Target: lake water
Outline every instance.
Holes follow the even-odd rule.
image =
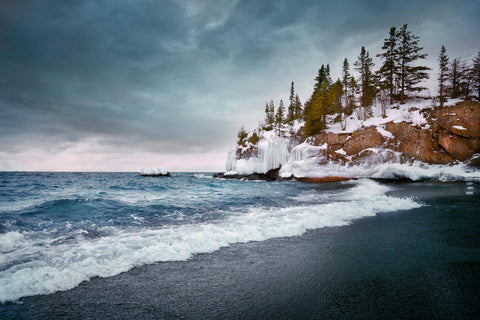
[[[173,178],[145,178],[136,173],[40,173],[0,172],[0,319],[256,319],[397,318],[471,318],[480,314],[480,183],[471,181],[427,182],[380,182],[367,179],[330,184],[308,184],[294,181],[276,182],[213,179],[209,173],[173,173]]]

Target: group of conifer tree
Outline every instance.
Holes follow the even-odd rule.
[[[378,70],[374,70],[374,64],[369,52],[362,46],[360,53],[353,65],[354,69],[358,73],[358,77],[354,77],[350,71],[350,65],[346,57],[344,60],[341,77],[334,82],[331,78],[329,64],[321,66],[316,77],[313,93],[302,108],[298,94],[295,94],[294,82],[291,83],[289,103],[287,114],[282,99],[276,110],[272,100],[266,104],[264,124],[262,130],[275,130],[277,135],[282,136],[292,125],[296,119],[303,119],[305,123],[305,134],[309,136],[320,132],[326,128],[328,115],[339,114],[334,118],[334,122],[341,121],[343,129],[346,125],[346,120],[355,110],[358,120],[364,120],[372,116],[372,107],[376,98],[381,105],[382,115],[386,117],[386,106],[397,103],[403,104],[417,93],[426,89],[421,85],[422,81],[429,78],[428,72],[430,68],[424,65],[419,65],[419,61],[425,59],[427,55],[419,44],[419,37],[411,33],[405,24],[399,29],[391,26],[388,37],[383,40],[382,53],[375,55],[381,59],[382,64]],[[442,107],[447,97],[469,99],[473,97],[480,101],[480,51],[470,66],[464,59],[456,58],[450,63],[444,46],[441,46],[439,58],[438,96],[431,97],[437,99]],[[239,145],[241,140],[239,132]]]
[[[426,58],[427,54],[422,53],[423,48],[419,46],[419,37],[410,33],[406,24],[399,30],[395,27],[391,27],[388,38],[384,40],[381,53],[376,55],[382,59],[382,66],[375,72],[373,60],[368,51],[362,46],[359,55],[353,65],[359,76],[355,78],[350,71],[350,65],[347,58],[344,59],[341,78],[332,84],[329,72],[329,66],[320,68],[313,93],[305,106],[305,134],[310,135],[320,132],[326,128],[326,115],[339,114],[335,121],[342,121],[342,127],[346,126],[346,117],[352,114],[354,108],[358,119],[363,120],[372,116],[372,106],[377,97],[383,106],[397,102],[403,104],[411,94],[426,89],[419,84],[429,77],[427,71],[431,69],[422,65],[417,65],[418,61]],[[382,106],[383,116],[385,116],[385,110]]]
[[[448,96],[449,98],[462,98],[466,100],[470,99],[474,97],[480,102],[480,51],[472,61],[471,66],[463,58],[454,58],[450,64],[449,62],[449,58],[446,53],[446,48],[442,45],[438,59],[439,63],[439,69],[438,82],[439,86],[438,99],[442,107]]]
[[[289,105],[287,110],[285,110],[284,103],[281,99],[277,110],[272,99],[271,101],[266,103],[265,110],[265,115],[264,124],[262,129],[267,131],[271,130],[275,130],[276,134],[281,136],[286,132],[287,126],[291,127],[294,121],[303,117],[303,109],[298,94],[295,93],[294,82],[292,81],[290,90]]]

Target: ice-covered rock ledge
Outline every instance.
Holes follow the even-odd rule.
[[[474,166],[480,157],[480,106],[478,102],[466,101],[442,108],[426,108],[422,109],[411,107],[407,110],[393,110],[387,118],[377,117],[371,118],[361,124],[354,124],[354,130],[344,131],[328,129],[314,136],[306,137],[302,143],[294,145],[289,139],[272,136],[263,137],[256,146],[250,146],[247,154],[238,149],[229,153],[224,177],[250,179],[246,176],[257,174],[257,179],[270,170],[281,167],[275,179],[270,175],[268,180],[296,179],[312,182],[339,181],[350,178],[406,179],[415,181],[422,180],[463,180],[480,181],[480,170]]]
[[[140,175],[146,177],[171,177],[171,173],[164,169],[154,168],[146,169],[142,168],[140,172]]]

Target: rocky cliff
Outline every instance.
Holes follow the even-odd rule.
[[[230,153],[227,163],[227,174],[236,175],[259,173],[265,173],[270,170],[281,168],[278,174],[279,178],[299,177],[343,177],[386,176],[379,171],[387,171],[394,167],[403,171],[412,170],[412,165],[423,170],[425,165],[435,165],[450,169],[455,164],[461,166],[479,161],[480,145],[480,102],[464,101],[442,108],[416,104],[392,107],[387,118],[379,116],[363,121],[355,120],[354,116],[350,116],[350,124],[346,130],[341,130],[339,125],[334,123],[324,132],[310,137],[302,136],[303,129],[298,125],[296,132],[288,137],[277,137],[270,132],[262,133],[259,141],[256,145],[248,141]],[[425,172],[417,173],[422,176],[430,174]]]
[[[358,163],[363,159],[368,158],[380,148],[384,151],[382,160],[387,161],[397,159],[400,163],[411,162],[416,160],[431,164],[448,164],[468,160],[471,156],[480,151],[480,103],[467,101],[455,105],[442,108],[420,110],[427,122],[420,125],[410,123],[406,121],[392,121],[379,125],[374,125],[362,128],[349,133],[342,133],[326,132],[307,138],[308,143],[314,146],[327,146],[323,150],[323,161],[334,161]]]

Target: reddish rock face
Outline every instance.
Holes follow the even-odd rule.
[[[432,117],[436,119],[435,121],[439,126],[448,131],[462,137],[469,138],[471,137],[476,138],[480,138],[480,104],[472,101],[465,101],[453,106],[446,107],[436,110],[432,113]]]
[[[385,129],[393,134],[399,143],[392,148],[403,153],[405,160],[410,159],[418,160],[432,164],[446,164],[454,161],[454,158],[440,149],[438,143],[432,130],[415,127],[405,122],[397,123],[390,122],[386,124]]]
[[[323,132],[308,138],[309,143],[315,146],[327,144],[327,148],[318,151],[318,165],[326,164],[331,161],[343,163],[357,163],[381,161],[398,161],[398,152],[402,153],[399,160],[407,162],[417,160],[432,164],[445,164],[452,163],[457,160],[464,161],[480,150],[480,103],[471,102],[462,102],[454,106],[439,108],[432,111],[426,110],[430,127],[429,129],[411,125],[406,122],[395,123],[391,122],[384,124],[385,129],[393,134],[393,138],[386,138],[378,132],[375,126],[360,129],[350,133],[341,133]],[[249,158],[258,154],[257,146],[245,142],[237,151],[237,159]],[[367,149],[380,147],[385,151],[380,153]],[[346,154],[334,152],[343,148]]]
[[[438,143],[451,155],[455,158],[461,161],[465,161],[472,155],[477,151],[471,148],[469,144],[469,139],[452,134],[444,130],[442,130],[439,135],[438,139]]]
[[[379,147],[384,143],[386,139],[378,132],[374,126],[371,126],[364,129],[354,131],[349,139],[344,143],[343,148],[348,155],[353,155],[358,153],[363,150],[368,148]]]
[[[313,145],[315,146],[319,146],[327,143],[330,149],[336,150],[341,149],[343,145],[350,135],[349,133],[338,133],[340,134],[329,132],[323,132],[321,133],[316,135],[312,137]]]

